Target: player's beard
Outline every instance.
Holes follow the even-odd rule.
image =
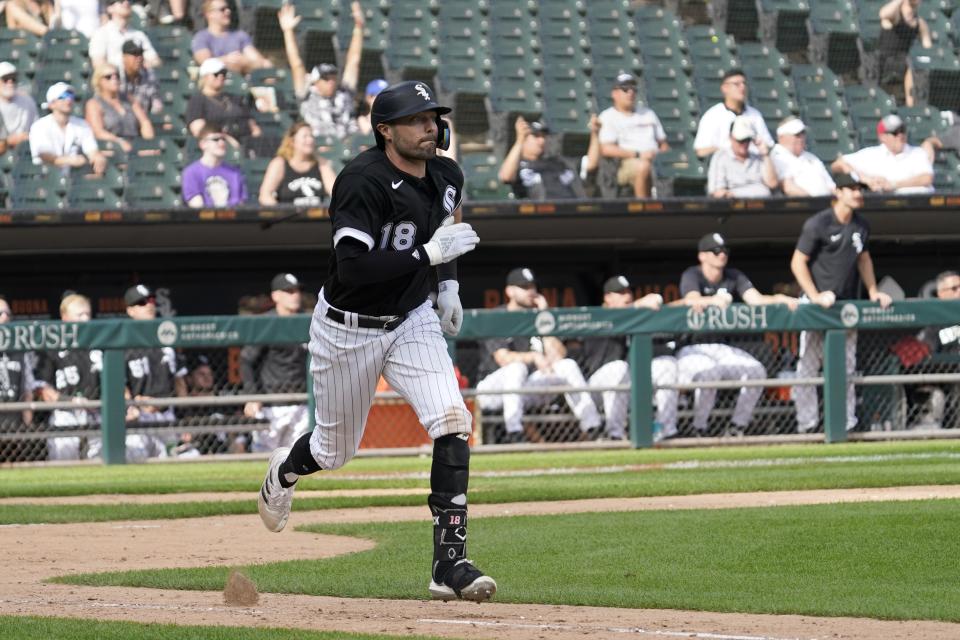
[[[417,160],[424,161],[436,158],[436,141],[421,139],[414,145],[407,146],[405,145],[396,145],[397,151],[401,156],[409,160]]]

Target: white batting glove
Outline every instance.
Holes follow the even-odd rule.
[[[469,223],[453,223],[453,217],[449,216],[433,235],[430,241],[423,245],[431,265],[446,263],[474,249],[480,239]]]
[[[437,302],[440,315],[441,328],[444,333],[451,336],[455,336],[459,334],[462,325],[463,317],[463,309],[458,295],[459,287],[459,283],[454,280],[446,280],[439,283]]]

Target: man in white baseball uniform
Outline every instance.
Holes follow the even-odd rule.
[[[804,294],[804,300],[829,309],[838,300],[853,300],[861,297],[861,284],[865,286],[870,300],[885,308],[893,302],[890,296],[878,289],[872,260],[869,250],[869,224],[857,211],[863,204],[863,190],[867,186],[847,173],[835,173],[833,177],[836,187],[832,206],[812,216],[805,222],[790,263],[791,269]],[[823,359],[823,332],[805,330],[801,335],[797,375],[801,379],[818,375]],[[816,387],[796,386],[791,390],[797,413],[798,432],[802,433],[814,430],[820,425]],[[846,337],[845,362],[848,379],[853,375],[856,367],[857,331],[848,331]],[[848,381],[846,399],[846,430],[853,430],[857,425],[855,389],[852,383]]]
[[[583,340],[582,366],[591,387],[605,387],[628,384],[631,380],[627,359],[628,341],[625,337],[590,337]],[[638,299],[634,298],[634,288],[625,276],[617,275],[608,279],[603,286],[603,308],[629,308],[659,310],[664,299],[658,293],[650,293]],[[606,433],[609,438],[617,440],[626,438],[630,393],[607,390],[600,393],[603,401]],[[654,396],[657,408],[655,423],[653,427],[655,442],[677,434],[677,415],[678,391],[674,389],[657,389]],[[654,385],[675,384],[677,380],[677,361],[671,348],[662,341],[654,339],[654,357],[651,366]]]
[[[475,248],[480,239],[468,223],[459,223],[464,177],[456,162],[436,152],[449,147],[449,125],[441,116],[451,110],[438,104],[428,84],[410,80],[390,86],[376,96],[370,115],[377,144],[348,163],[335,181],[330,208],[333,247],[328,278],[320,292],[310,328],[310,350],[316,402],[316,428],[289,447],[274,451],[257,501],[261,518],[268,530],[280,532],[288,520],[295,483],[300,476],[341,467],[357,453],[380,375],[409,402],[434,443],[428,504],[433,523],[433,558],[429,591],[433,599],[488,601],[498,586],[466,557],[469,448],[472,416],[465,405],[443,334],[457,335],[463,319],[455,259]],[[433,279],[438,282],[439,319],[429,299]]]
[[[698,265],[688,268],[681,277],[680,292],[683,297],[679,304],[689,306],[696,312],[704,312],[710,305],[724,309],[735,301],[752,305],[785,304],[792,310],[797,308],[798,300],[782,294],[769,295],[761,294],[743,272],[727,266],[730,251],[725,239],[718,233],[710,233],[701,238],[698,244]],[[742,349],[718,342],[712,336],[693,336],[693,342],[678,351],[678,380],[682,383],[729,380],[758,380],[766,378],[766,369],[756,358]],[[762,394],[762,387],[742,387],[740,391],[728,431],[741,436],[751,422],[754,409]],[[716,388],[698,388],[695,393],[693,428],[698,436],[706,434],[710,414],[715,404],[717,392]]]
[[[522,440],[524,433],[523,410],[543,406],[551,396],[542,394],[497,393],[502,391],[526,388],[564,386],[586,388],[587,384],[579,366],[573,359],[567,357],[567,350],[562,341],[552,336],[519,336],[510,338],[496,338],[484,341],[485,356],[481,362],[480,373],[481,379],[477,386],[479,404],[483,410],[502,410],[508,441],[517,442]],[[507,303],[497,308],[509,311],[544,310],[548,308],[547,300],[539,293],[535,276],[529,268],[514,268],[507,276],[505,291]],[[599,431],[602,419],[590,393],[585,391],[572,391],[564,394],[564,398],[579,422],[582,436],[586,439]],[[541,437],[530,427],[526,432],[527,440],[538,441]]]

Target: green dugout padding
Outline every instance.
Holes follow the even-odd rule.
[[[805,304],[793,312],[781,305],[758,307],[736,304],[726,309],[710,308],[701,313],[685,307],[670,307],[657,311],[590,307],[564,308],[525,312],[466,310],[460,339],[469,340],[500,336],[551,335],[562,337],[609,335],[644,336],[631,344],[630,360],[633,377],[631,405],[631,439],[635,446],[652,445],[652,385],[649,372],[651,356],[649,333],[712,333],[818,330],[827,331],[824,370],[826,380],[824,406],[828,441],[842,441],[847,437],[839,422],[845,402],[844,332],[853,329],[876,330],[960,324],[960,301],[901,301],[884,310],[872,302],[838,302],[831,310]],[[104,367],[102,384],[104,453],[107,464],[124,462],[123,349],[137,347],[224,347],[234,345],[303,342],[308,340],[309,314],[292,317],[220,316],[175,318],[150,321],[134,321],[122,319],[94,320],[83,324],[51,321],[15,322],[0,325],[0,351],[87,349],[104,350]]]

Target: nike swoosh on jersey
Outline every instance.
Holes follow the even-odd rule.
[[[842,235],[843,234],[836,234],[830,236],[830,240],[831,242],[835,242],[841,239]]]
[[[391,182],[391,185],[394,190],[398,189],[402,184],[404,180],[401,180],[397,182]]]

